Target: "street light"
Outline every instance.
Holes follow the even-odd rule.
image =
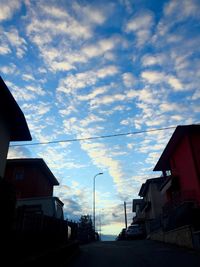
[[[101,172],[99,173],[97,173],[93,178],[93,219],[94,231],[95,233],[95,179],[98,175],[102,175],[104,173]]]

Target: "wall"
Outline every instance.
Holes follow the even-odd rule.
[[[55,199],[52,197],[49,197],[45,198],[37,198],[23,199],[19,199],[17,202],[17,207],[23,206],[25,205],[32,206],[37,205],[41,205],[41,207],[43,214],[52,217],[56,217],[55,210]]]
[[[188,226],[184,226],[171,231],[166,232],[160,231],[162,230],[152,233],[151,232],[150,239],[163,242],[172,244],[176,244],[176,245],[189,248],[193,248],[193,244],[192,233],[191,228]]]
[[[195,167],[198,183],[199,184],[198,189],[199,187],[198,195],[199,203],[200,201],[200,133],[192,133],[190,139],[191,147],[195,163]]]
[[[152,183],[151,185],[150,183],[150,194],[152,214],[152,218],[158,218],[160,214],[161,216],[162,210],[162,208],[164,204],[165,200],[165,195],[164,195],[159,191],[156,183]]]
[[[9,132],[4,122],[0,116],[0,176],[3,177],[4,175],[5,168],[7,156],[9,143],[10,139]]]
[[[172,157],[171,166],[172,164],[172,173],[173,175],[177,175],[181,178],[179,179],[180,183],[180,190],[183,191],[195,191],[197,195],[198,193],[199,195],[200,189],[199,184],[195,167],[192,152],[190,145],[188,136],[185,136],[177,147]]]
[[[52,196],[53,194],[53,187],[50,183],[48,179],[41,171],[37,165],[32,164],[28,164],[18,163],[16,164],[9,164],[6,169],[5,175],[5,179],[9,181],[15,186],[16,190],[17,199],[25,198],[38,197],[45,197]]]
[[[165,200],[166,196],[160,192],[158,188],[156,183],[151,183],[150,182],[148,191],[144,199],[147,201],[151,202],[151,206],[149,210],[147,212],[146,210],[145,217],[147,219],[154,219],[159,217],[159,216],[162,212],[162,207],[165,202]]]

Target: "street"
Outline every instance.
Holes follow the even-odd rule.
[[[200,253],[190,250],[154,241],[148,240],[135,240],[133,241],[124,241],[102,242],[93,243],[88,245],[81,246],[81,250],[79,255],[71,262],[70,267],[112,267],[155,267],[159,266],[166,267],[173,267],[177,266],[186,267],[200,267]]]

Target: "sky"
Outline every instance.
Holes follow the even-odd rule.
[[[0,74],[24,113],[33,139],[32,142],[23,142],[24,146],[12,146],[20,143],[11,143],[8,158],[43,158],[60,183],[53,192],[64,202],[65,217],[71,220],[76,220],[83,214],[92,214],[93,177],[100,172],[104,174],[96,177],[96,227],[105,235],[117,235],[124,226],[124,215],[123,202],[127,201],[128,224],[130,224],[133,216],[131,203],[133,198],[138,198],[139,189],[146,179],[161,176],[152,171],[155,165],[174,130],[172,129],[151,132],[150,130],[200,122],[200,0],[114,0],[89,1],[46,0],[0,0]],[[124,136],[41,145],[28,146],[27,144],[76,139],[133,132],[146,131],[144,133]]]

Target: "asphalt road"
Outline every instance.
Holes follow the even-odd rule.
[[[197,252],[158,242],[149,240],[136,240],[134,241],[123,241],[103,242],[99,242],[87,245],[81,246],[81,250],[79,255],[71,262],[70,267],[137,267],[180,267],[200,267],[200,253]]]

